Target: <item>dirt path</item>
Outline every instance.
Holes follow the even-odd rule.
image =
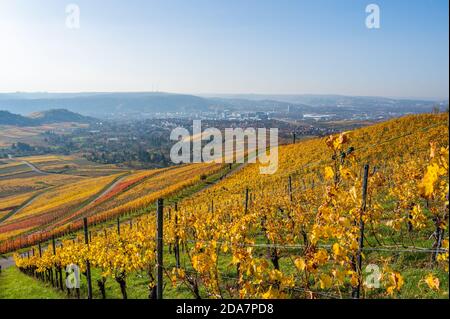
[[[18,208],[5,217],[1,220],[0,219],[0,224],[6,221],[13,216],[17,214],[24,209],[30,205],[37,199],[46,192],[52,188],[49,188],[44,191],[33,196],[27,200]]]
[[[0,220],[0,224],[6,221],[12,217],[13,216],[19,213],[24,209],[30,205],[35,201],[42,195],[52,188],[50,188],[36,195],[29,199],[18,208],[18,209],[11,213],[2,220]],[[104,190],[100,193],[95,196],[87,205],[91,204],[103,196],[107,194],[113,190],[115,186],[125,179],[128,175],[128,174],[123,176],[117,180],[106,189]],[[0,259],[1,263],[2,259]],[[45,172],[42,173],[46,174]]]
[[[22,164],[23,163],[32,169],[32,171],[33,171],[39,174],[46,175],[53,175],[57,173],[45,172],[41,170],[33,164],[32,163],[25,160],[21,160]]]
[[[128,177],[130,176],[130,174],[126,174],[118,179],[109,186],[108,188],[101,192],[93,198],[90,202],[85,205],[86,206],[90,205],[102,197],[106,195],[112,191],[116,186]]]
[[[53,172],[49,172],[43,171],[36,166],[32,163],[28,161],[21,159],[14,158],[12,155],[8,154],[8,158],[11,160],[18,162],[20,162],[26,165],[31,168],[31,170],[39,174],[44,175],[64,175],[62,174],[55,173]]]
[[[237,173],[246,167],[249,164],[247,160],[246,162],[225,173],[221,178],[208,185],[204,187],[198,191],[190,195],[191,196],[195,195],[195,194],[206,190],[212,187],[218,183],[222,180],[231,176]],[[110,185],[109,187],[101,192],[92,199],[87,205],[91,204],[102,197],[106,195],[110,192],[121,182],[129,176],[128,174],[123,176]],[[9,256],[10,257],[0,257],[0,266],[4,269],[15,265],[13,257]],[[23,209],[27,206],[31,204],[35,199],[41,195],[41,193],[21,207],[16,213]],[[116,226],[111,226],[107,228],[112,228]],[[253,157],[254,155],[250,156]],[[10,217],[13,215],[9,216]]]
[[[0,265],[1,269],[5,269],[15,265],[13,257],[10,256],[5,258],[4,257],[0,257]]]
[[[34,196],[22,204],[18,209],[11,213],[2,220],[0,218],[0,223],[2,223],[21,211],[25,208],[31,204],[44,193],[52,188],[51,186],[50,188],[48,188],[44,191]],[[10,155],[8,155],[10,160],[11,159],[17,161],[19,161],[24,164],[28,166],[34,172],[43,175],[65,175],[56,173],[48,172],[43,171],[30,162],[25,160],[19,160],[14,158]]]
[[[75,211],[74,211],[72,216],[78,218],[76,215],[79,211],[90,205],[94,203],[99,199],[106,195],[112,191],[113,191],[116,186],[128,177],[131,175],[127,173],[120,177],[111,184],[105,189],[101,191],[89,199],[89,202],[88,202],[84,204]],[[60,220],[50,225],[45,226],[44,230],[47,230],[56,226],[60,226],[61,220]]]
[[[0,220],[0,224],[4,222],[21,211],[27,207],[31,204],[44,193],[52,188],[51,186],[50,188],[48,188],[44,191],[38,194],[37,194],[26,201],[17,209],[8,215],[2,220]],[[64,175],[62,174],[53,173],[49,172],[45,172],[41,170],[33,164],[25,160],[16,160],[21,162],[31,168],[31,170],[39,174],[44,175]],[[13,157],[9,155],[8,155],[10,159],[13,159]]]

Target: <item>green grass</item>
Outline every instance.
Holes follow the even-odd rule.
[[[4,269],[0,275],[0,299],[47,299],[76,298],[75,291],[71,292],[70,296],[47,283],[22,273],[15,266]],[[127,294],[129,299],[148,299],[149,293],[148,285],[149,280],[145,271],[140,271],[129,274],[126,279],[127,285]],[[164,277],[164,298],[168,299],[187,298],[193,298],[192,292],[185,286],[181,285],[174,287],[165,275]],[[122,299],[119,283],[109,276],[105,285],[107,299]],[[92,269],[93,299],[102,299],[100,290],[97,284],[97,280],[101,279],[101,271],[98,269]],[[170,254],[166,245],[164,254],[166,268],[171,269],[175,264],[174,254]],[[80,293],[80,298],[87,299],[87,280],[85,276],[81,274]],[[181,254],[181,265],[186,267],[187,258],[185,254]]]
[[[449,297],[448,291],[449,281],[448,273],[441,269],[427,269],[417,268],[415,269],[406,269],[401,272],[405,279],[405,283],[400,294],[399,298],[414,299],[448,299]],[[431,273],[440,280],[440,292],[435,291],[429,288],[426,283],[423,282],[423,278]]]
[[[60,299],[66,297],[63,293],[54,289],[50,286],[22,273],[15,267],[10,267],[0,272],[0,299]]]

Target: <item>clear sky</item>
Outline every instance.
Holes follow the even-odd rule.
[[[27,91],[69,92],[86,91],[158,91],[189,93],[252,93],[279,94],[296,93],[365,95],[448,99],[449,75],[449,0],[205,0],[71,0],[0,0],[0,92]],[[381,12],[381,29],[366,29],[366,6],[371,3],[379,4]],[[80,7],[80,29],[66,28],[66,7],[71,2]]]

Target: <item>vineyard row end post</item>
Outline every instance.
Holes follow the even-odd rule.
[[[245,196],[245,213],[246,215],[248,211],[249,195],[249,189],[247,186]]]
[[[52,285],[55,286],[55,284],[57,288],[58,284],[58,271],[56,267],[55,269],[55,274],[56,276],[55,281],[54,283],[53,272],[53,267],[52,270],[52,279],[51,277]],[[52,235],[52,247],[53,255],[56,255],[56,248],[55,237],[56,236]]]
[[[290,201],[292,204],[293,198],[293,194],[292,183],[292,179],[291,175],[289,175],[288,182],[288,189]]]
[[[176,268],[179,269],[180,267],[180,250],[179,246],[178,227],[178,207],[176,203],[175,205],[175,214],[174,218],[175,226],[175,234],[176,232],[175,239],[175,244],[174,251],[175,249]]]
[[[365,210],[366,212],[367,194],[368,183],[369,165],[365,163],[364,168],[364,172],[362,190],[362,203],[361,210],[359,218],[359,229],[358,248],[356,264],[356,270],[358,274],[358,285],[353,289],[352,294],[353,299],[359,299],[360,297],[361,282],[362,278],[361,279],[362,259],[362,252],[364,245],[364,221],[363,217]]]
[[[92,299],[92,287],[91,274],[90,263],[88,259],[86,261],[86,271],[88,294],[88,299]],[[86,217],[83,219],[84,231],[85,243],[89,248],[89,240],[88,221]]]
[[[163,299],[163,221],[164,217],[163,212],[163,199],[157,199],[157,299]]]

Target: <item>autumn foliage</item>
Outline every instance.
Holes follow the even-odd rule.
[[[411,116],[341,134],[280,147],[279,169],[275,175],[258,175],[258,165],[249,165],[213,186],[178,203],[178,209],[165,219],[164,242],[171,249],[182,246],[186,262],[177,269],[173,264],[166,266],[166,276],[175,287],[182,285],[190,289],[194,297],[223,298],[349,298],[356,287],[360,287],[362,296],[370,297],[374,288],[364,280],[364,267],[360,269],[356,261],[361,257],[364,265],[376,265],[380,272],[378,279],[383,290],[377,290],[377,296],[396,297],[401,294],[406,280],[402,269],[393,266],[393,259],[402,254],[425,253],[429,258],[405,266],[409,269],[438,267],[448,272],[448,167],[449,156],[448,135],[448,118],[446,114]],[[154,214],[134,220],[137,226],[129,229],[124,237],[97,236],[88,249],[81,243],[64,245],[55,257],[29,258],[16,255],[16,262],[19,267],[31,267],[37,271],[52,267],[58,262],[58,256],[67,252],[69,256],[63,263],[91,260],[107,277],[125,279],[130,272],[152,268],[155,263],[154,247],[155,227]],[[163,197],[182,185],[195,182],[186,180],[174,184],[164,191],[158,191],[123,207],[133,209],[139,205],[148,205],[159,197]],[[440,292],[440,279],[430,273],[419,282],[426,289]],[[363,198],[363,166],[369,164],[367,196]],[[154,275],[149,271],[149,288],[154,287]],[[121,213],[121,207],[108,210],[106,214]]]

